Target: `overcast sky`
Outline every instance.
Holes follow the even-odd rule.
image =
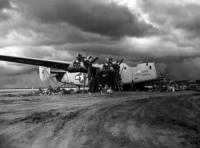
[[[154,60],[164,63],[168,66],[170,75],[174,79],[200,79],[200,11],[200,0],[105,0],[14,0],[0,0],[0,54],[8,55],[33,57],[40,58],[46,58],[66,60],[72,60],[79,53],[87,55],[99,56],[102,59],[106,57],[121,58],[125,58],[125,62],[131,65],[135,65],[136,63],[148,60]],[[41,85],[37,72],[37,67],[5,62],[0,62],[0,87],[13,87],[36,86]]]

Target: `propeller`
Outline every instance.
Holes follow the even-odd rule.
[[[73,67],[77,69],[81,68],[81,62],[79,60],[75,60],[73,63]]]
[[[77,60],[79,61],[83,61],[85,57],[84,57],[79,53],[77,56]]]
[[[98,59],[98,57],[92,58],[94,57],[90,56],[85,57],[80,54],[78,54],[77,59],[79,62],[80,64],[82,61],[87,68],[97,61]]]
[[[107,70],[112,70],[113,67],[114,70],[118,70],[120,68],[120,64],[124,61],[124,59],[112,61],[114,60],[111,58],[106,58],[106,62],[107,61],[104,65],[104,68]]]
[[[105,83],[114,90],[121,90],[121,77],[119,73],[120,71],[120,65],[124,60],[125,59],[118,60],[114,60],[111,58],[106,58],[106,62],[103,64],[103,68],[101,72],[102,72],[102,80],[104,75],[104,78],[106,78],[106,82],[103,83]]]
[[[87,69],[88,73],[88,82],[89,90],[90,92],[94,91],[95,86],[94,85],[92,82],[93,82],[94,76],[92,73],[92,64],[96,62],[98,59],[98,57],[92,58],[94,57],[90,56],[85,57],[81,54],[79,53],[77,56],[77,60],[80,64],[80,66],[82,62],[83,63],[85,68]]]

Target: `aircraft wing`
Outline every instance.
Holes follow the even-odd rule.
[[[16,62],[17,63],[28,64],[32,65],[41,66],[52,68],[60,69],[64,70],[68,70],[68,68],[72,62],[63,61],[49,60],[45,60],[36,58],[20,57],[10,56],[0,55],[0,61]]]

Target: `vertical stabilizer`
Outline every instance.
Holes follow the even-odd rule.
[[[41,81],[47,81],[50,77],[51,76],[50,72],[50,68],[41,66],[39,66],[39,74]]]

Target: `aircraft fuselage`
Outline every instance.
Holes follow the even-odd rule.
[[[152,63],[143,63],[139,64],[135,67],[131,67],[124,63],[120,64],[120,70],[121,80],[122,84],[130,84],[134,82],[135,83],[142,83],[142,82],[155,80],[159,78],[159,75],[156,68],[155,63],[151,62]],[[59,79],[60,82],[65,83],[77,85],[81,86],[85,85],[86,87],[88,84],[88,77],[87,73],[81,72],[77,72],[73,73],[69,72],[65,72],[62,77],[62,79]],[[101,68],[101,65],[100,66]]]

